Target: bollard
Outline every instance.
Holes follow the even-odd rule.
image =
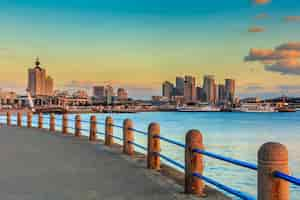
[[[134,142],[134,132],[132,131],[133,125],[133,124],[132,120],[128,119],[125,119],[123,123],[123,153],[127,154],[128,155],[133,155],[134,153],[134,145],[131,143],[129,142]]]
[[[32,128],[32,112],[27,112],[27,128]]]
[[[185,193],[189,194],[193,194],[201,196],[205,196],[204,193],[205,184],[204,184],[203,180],[202,180],[198,178],[193,175],[195,173],[202,175],[204,170],[203,156],[201,154],[193,152],[194,149],[198,149],[203,150],[204,148],[203,142],[202,135],[198,130],[191,130],[187,133],[186,138],[185,159]]]
[[[22,114],[23,113],[19,112],[17,114],[17,127],[21,128],[22,126]]]
[[[62,133],[65,134],[63,135],[68,134],[68,118],[67,114],[63,114],[62,123]]]
[[[105,125],[105,145],[109,146],[113,144],[114,143],[113,138],[113,118],[109,116],[109,117],[106,118]]]
[[[76,137],[80,137],[81,135],[81,116],[80,115],[76,115],[75,120],[75,135]]]
[[[11,113],[9,110],[7,113],[7,126],[11,126]]]
[[[51,132],[55,132],[55,124],[56,126],[55,121],[56,123],[55,118],[55,114],[51,113],[50,116],[50,126],[49,127],[51,128],[49,128]]]
[[[160,125],[156,123],[151,123],[148,128],[148,144],[147,161],[147,165],[148,169],[160,170],[160,155],[159,157],[160,149],[160,137],[159,139],[160,133]]]
[[[96,116],[91,116],[90,121],[90,132],[89,139],[90,141],[94,141],[96,140],[97,128],[97,121]]]
[[[38,118],[38,128],[41,129],[43,128],[43,114],[41,113],[39,113]]]
[[[273,172],[278,171],[289,174],[288,163],[288,152],[285,146],[279,143],[268,142],[262,145],[259,150],[258,153],[258,200],[289,200],[289,182],[273,177]]]

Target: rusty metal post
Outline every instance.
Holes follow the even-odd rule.
[[[105,145],[109,146],[113,144],[114,143],[113,138],[113,118],[109,116],[109,117],[106,118],[105,125]]]
[[[96,116],[91,116],[90,121],[90,132],[89,139],[90,141],[94,141],[98,138],[96,138],[97,130],[97,121]]]
[[[43,128],[43,113],[39,113],[38,118],[38,128],[41,129]]]
[[[23,113],[19,112],[17,114],[17,125],[20,129],[22,126],[22,114]]]
[[[80,137],[81,135],[81,116],[80,115],[76,115],[75,120],[75,135],[76,137]]]
[[[50,115],[50,130],[51,132],[55,132],[55,128],[56,129],[55,127],[56,125],[55,121],[56,123],[55,119],[55,115],[56,114],[52,113]]]
[[[32,112],[27,112],[27,128],[32,128]]]
[[[125,119],[123,123],[123,153],[127,154],[128,155],[133,155],[134,153],[134,145],[131,143],[129,142],[134,142],[134,133],[132,129],[133,129],[133,124],[132,120],[128,119]]]
[[[160,158],[159,154],[161,150],[160,147],[160,137],[159,139],[160,133],[160,125],[157,123],[151,123],[148,128],[148,144],[147,161],[147,165],[148,169],[160,170]]]
[[[63,135],[68,134],[68,115],[67,114],[63,114],[62,125],[62,133],[65,134]]]
[[[185,160],[185,193],[190,194],[195,194],[201,196],[205,196],[204,193],[205,184],[204,184],[203,180],[200,179],[194,176],[194,172],[195,173],[202,175],[204,170],[203,156],[200,154],[193,151],[194,149],[198,149],[203,150],[204,148],[202,134],[197,130],[191,130],[187,133],[186,138]]]
[[[290,196],[289,186],[289,182],[274,177],[273,174],[276,171],[282,172],[288,174],[289,174],[288,161],[288,150],[283,144],[270,142],[262,145],[259,150],[258,153],[258,200],[289,200]]]
[[[7,119],[6,118],[7,121],[7,126],[11,126],[11,113],[9,110],[7,113],[7,117],[6,115]]]

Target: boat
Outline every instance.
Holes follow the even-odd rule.
[[[209,106],[188,106],[178,107],[175,109],[179,112],[219,112],[222,110],[218,107],[214,106],[207,105]]]
[[[238,110],[240,112],[246,112],[250,113],[248,112],[259,113],[263,113],[278,112],[278,110],[273,106],[269,103],[245,103],[243,104],[242,104]]]

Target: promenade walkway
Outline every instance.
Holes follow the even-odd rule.
[[[173,181],[163,176],[160,173],[145,169],[145,164],[122,154],[115,148],[108,148],[98,143],[92,143],[88,142],[87,138],[77,138],[70,136],[62,136],[60,133],[52,134],[45,130],[25,128],[8,127],[1,127],[0,132],[0,199],[13,200],[91,200],[97,199],[106,200],[146,200],[155,199],[159,200],[188,199],[199,199],[198,197],[185,195],[182,193],[183,189]],[[228,199],[221,195],[211,195],[205,200],[218,199],[216,200]]]

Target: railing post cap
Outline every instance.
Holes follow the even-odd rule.
[[[78,115],[78,113],[75,117],[76,120],[80,120],[81,119],[81,115]]]
[[[112,121],[114,119],[110,116],[107,116],[106,118],[106,122]]]
[[[92,115],[90,118],[91,121],[96,121],[97,119],[95,115]]]
[[[132,124],[134,122],[132,120],[127,118],[128,119],[126,119],[123,121],[124,125],[127,124]]]
[[[282,144],[274,142],[269,142],[264,144],[259,148],[258,155],[259,162],[262,161],[262,162],[267,161],[275,161],[287,162],[288,160],[288,151],[286,147]]]
[[[54,113],[50,113],[50,117],[55,117],[55,114]]]
[[[160,132],[160,127],[159,123],[153,122],[149,124],[148,131],[149,132],[155,133],[155,134]]]
[[[199,130],[193,129],[191,130],[189,130],[186,135],[187,138],[191,138],[193,140],[197,140],[202,142],[203,138],[202,134]]]

